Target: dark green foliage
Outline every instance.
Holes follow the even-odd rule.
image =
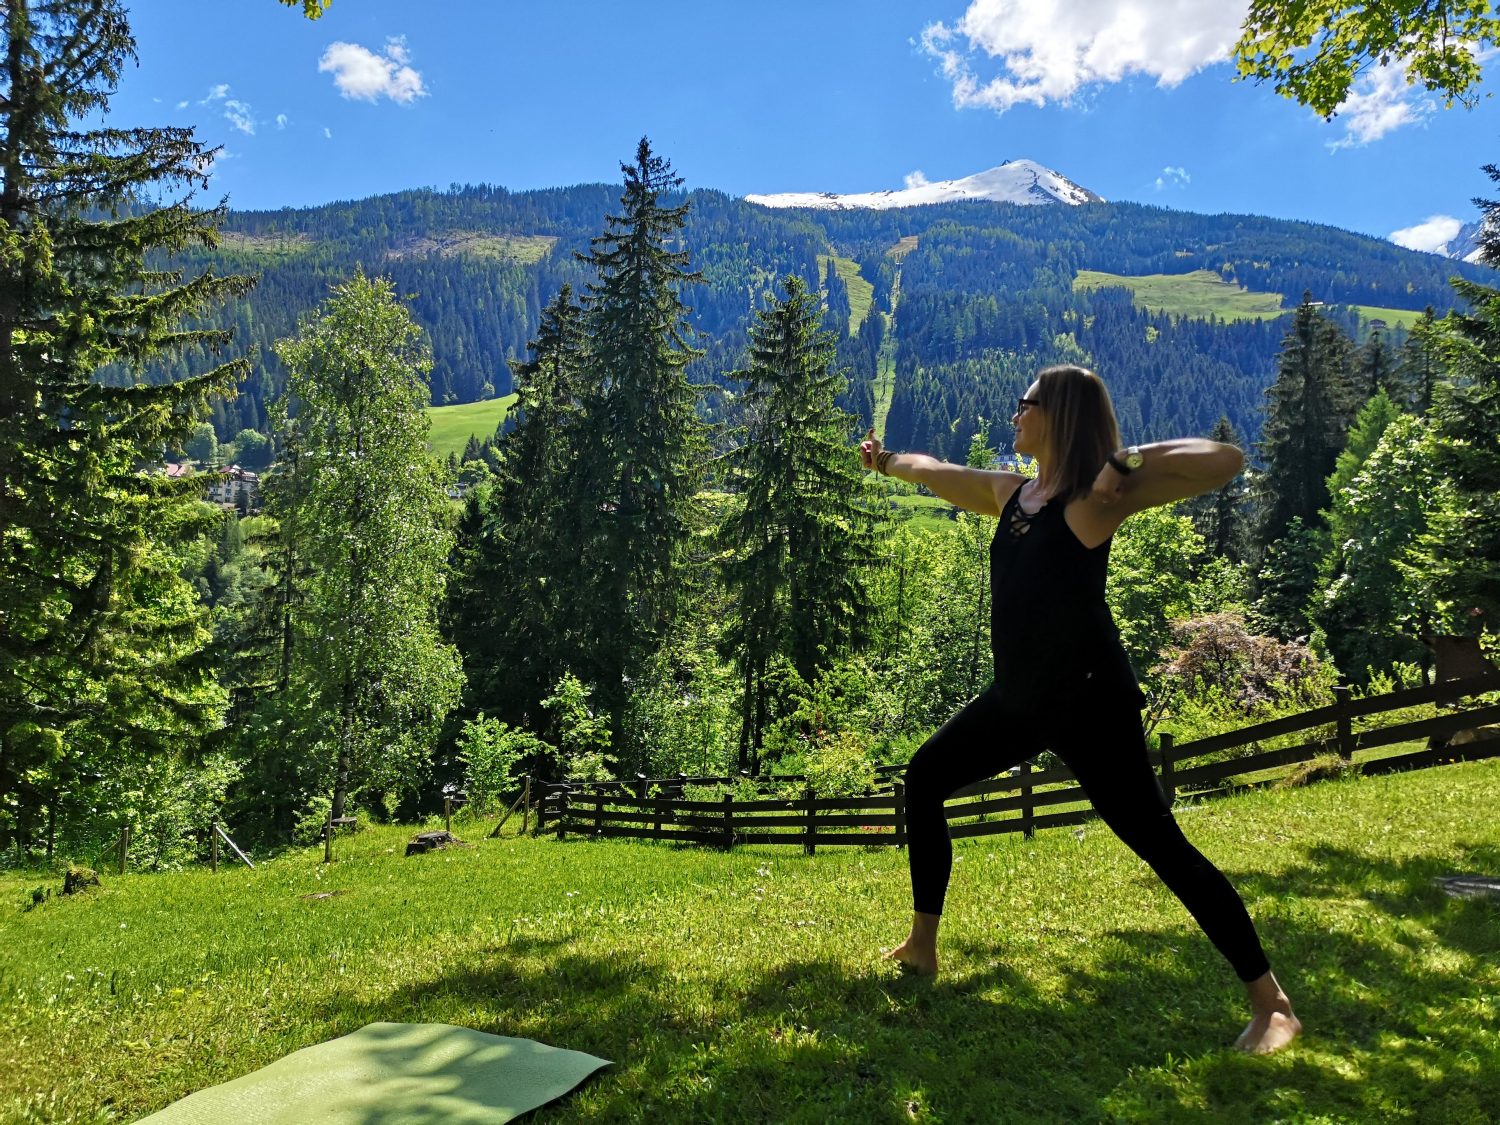
[[[1274,636],[1284,641],[1303,640],[1309,636],[1312,625],[1309,613],[1318,578],[1320,562],[1326,550],[1326,538],[1316,526],[1305,526],[1300,516],[1294,516],[1283,535],[1266,545],[1263,561],[1257,576],[1258,597],[1251,612],[1251,624],[1258,632]]]
[[[572,471],[582,449],[583,404],[589,392],[581,311],[567,285],[544,311],[529,360],[512,364],[516,390],[515,427],[505,440],[499,474],[491,488],[470,496],[459,531],[461,552],[447,616],[469,676],[467,709],[496,715],[501,721],[546,733],[542,703],[563,673],[574,669],[571,659],[588,623],[576,610],[587,589],[582,570],[579,510],[589,499],[575,493]]]
[[[594,642],[582,656],[597,698],[612,716],[611,730],[621,733],[630,680],[638,676],[677,614],[681,592],[680,571],[690,527],[690,513],[707,452],[706,430],[696,415],[700,390],[687,379],[686,366],[701,354],[693,345],[682,288],[699,280],[682,245],[688,205],[668,205],[664,197],[682,182],[643,138],[632,164],[622,166],[625,178],[620,214],[607,216],[605,233],[593,239],[586,260],[598,276],[587,287],[584,324],[589,340],[589,394],[573,480],[577,521],[583,537],[580,557],[590,581],[584,600],[570,608],[589,622]],[[616,743],[616,752],[629,762],[637,749]]]
[[[1205,539],[1211,557],[1240,562],[1246,558],[1248,530],[1247,509],[1250,503],[1243,473],[1222,488],[1185,502],[1183,508],[1192,518],[1196,529]],[[1222,416],[1208,435],[1211,440],[1239,447],[1240,440],[1227,416]]]
[[[1283,344],[1275,383],[1267,392],[1266,416],[1260,444],[1260,455],[1265,467],[1257,487],[1260,506],[1259,541],[1266,545],[1287,535],[1294,519],[1310,530],[1318,526],[1318,515],[1328,503],[1327,482],[1344,447],[1356,404],[1350,369],[1351,344],[1347,336],[1323,315],[1306,294]]]
[[[862,474],[851,449],[856,421],[834,403],[845,381],[834,369],[834,334],[819,330],[819,303],[795,274],[782,280],[785,296],[760,314],[751,338],[749,368],[735,374],[743,382],[741,442],[725,459],[726,484],[740,495],[741,505],[725,520],[719,536],[726,551],[722,575],[736,607],[723,637],[722,648],[738,665],[743,687],[739,768],[757,769],[765,728],[780,710],[768,672],[777,657],[785,658],[804,682],[811,683],[857,635],[870,603],[862,575],[873,559],[873,515],[859,500]]]
[[[108,0],[29,0],[0,7],[0,333],[0,841],[30,832],[42,803],[56,808],[62,791],[81,792],[103,770],[188,746],[218,721],[224,698],[199,655],[209,636],[192,588],[178,575],[182,547],[211,528],[217,513],[198,502],[199,481],[169,482],[149,467],[186,440],[211,395],[229,394],[248,366],[239,359],[173,382],[138,383],[130,373],[186,351],[217,352],[229,342],[228,332],[180,327],[250,289],[246,278],[153,271],[144,256],[214,245],[219,212],[198,212],[182,202],[147,211],[134,204],[137,194],[150,186],[170,192],[200,184],[207,154],[185,129],[80,127],[102,111],[134,49],[121,7]],[[95,375],[110,364],[123,374],[108,386]]]
[[[1443,330],[1435,316],[1433,306],[1428,306],[1412,328],[1397,357],[1397,380],[1403,402],[1417,413],[1426,413],[1432,405],[1435,388],[1444,379],[1444,363],[1441,344]]]

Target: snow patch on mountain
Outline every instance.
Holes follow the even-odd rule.
[[[961,179],[916,183],[902,189],[853,194],[811,193],[752,194],[745,196],[745,201],[773,208],[866,209],[890,209],[953,202],[984,200],[1022,204],[1045,204],[1060,203],[1072,205],[1104,201],[1101,197],[1054,171],[1029,160],[1006,161],[1000,166]]]

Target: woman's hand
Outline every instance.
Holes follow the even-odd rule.
[[[875,430],[872,426],[868,432],[866,439],[860,443],[859,452],[862,466],[868,471],[877,471],[876,459],[882,450],[882,444],[875,436]]]

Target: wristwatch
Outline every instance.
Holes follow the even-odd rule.
[[[1107,460],[1110,465],[1123,475],[1127,475],[1141,468],[1144,463],[1144,457],[1139,447],[1132,445],[1125,450],[1123,462],[1112,452]]]

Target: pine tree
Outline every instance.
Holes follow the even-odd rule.
[[[203,610],[180,573],[180,547],[209,530],[217,514],[197,501],[201,481],[168,482],[147,467],[184,442],[213,396],[231,393],[247,365],[236,359],[195,377],[150,384],[131,377],[149,362],[224,349],[229,332],[183,329],[183,323],[250,289],[247,277],[183,276],[147,266],[147,255],[215,244],[220,211],[196,211],[184,200],[153,209],[138,203],[144,189],[192,192],[211,157],[186,129],[85,127],[103,113],[134,47],[121,5],[111,0],[14,0],[0,7],[0,843],[33,820],[39,805],[107,752],[113,759],[184,749],[216,723],[225,702],[199,656],[208,639]]]
[[[759,314],[751,335],[748,368],[734,375],[745,383],[743,442],[725,458],[730,481],[741,489],[744,504],[722,525],[721,540],[728,552],[723,576],[739,607],[724,634],[724,649],[739,665],[743,686],[739,768],[757,769],[763,733],[775,707],[766,678],[771,659],[785,656],[804,683],[811,683],[853,639],[870,604],[862,573],[874,560],[872,514],[858,501],[863,476],[849,450],[856,420],[834,404],[846,381],[832,369],[836,347],[834,334],[820,330],[821,309],[798,276],[783,279],[784,297]]]
[[[441,470],[427,450],[426,372],[430,364],[420,330],[396,299],[390,281],[358,275],[335,290],[319,318],[276,349],[288,372],[287,393],[277,406],[282,429],[294,414],[296,427],[289,441],[299,456],[300,487],[282,528],[299,543],[308,567],[293,656],[294,678],[308,686],[315,701],[316,727],[304,733],[305,743],[321,760],[332,789],[333,817],[345,815],[345,799],[368,787],[401,789],[411,784],[424,764],[433,737],[456,701],[463,679],[455,651],[438,637],[437,620],[452,542]]]
[[[1387,336],[1383,322],[1376,321],[1372,326],[1366,342],[1359,348],[1355,361],[1354,385],[1359,396],[1366,400],[1381,392],[1392,392],[1396,387],[1398,376],[1398,362]]]
[[[1327,482],[1339,453],[1343,450],[1355,407],[1350,370],[1351,342],[1318,308],[1305,293],[1279,356],[1277,380],[1267,392],[1268,402],[1260,450],[1265,469],[1258,479],[1260,512],[1258,540],[1263,548],[1285,535],[1293,519],[1300,519],[1309,532],[1319,527],[1319,513],[1327,504]]]
[[[1418,414],[1425,414],[1431,407],[1436,386],[1444,379],[1444,362],[1441,352],[1442,326],[1436,319],[1433,307],[1429,305],[1413,325],[1397,357],[1397,382],[1403,403]]]
[[[1245,554],[1245,508],[1247,500],[1244,478],[1240,476],[1222,488],[1185,502],[1184,507],[1193,520],[1195,528],[1208,544],[1210,557],[1242,562]],[[1209,436],[1212,441],[1238,446],[1239,439],[1228,417],[1222,414]]]
[[[464,560],[454,587],[448,616],[469,676],[468,707],[545,734],[542,702],[565,672],[574,671],[570,656],[584,639],[577,607],[587,594],[576,535],[588,497],[575,494],[571,469],[581,451],[582,403],[586,395],[582,314],[567,284],[544,310],[528,360],[511,364],[517,401],[511,412],[517,423],[504,442],[500,473],[488,497],[476,496],[465,520]]]
[[[691,531],[690,514],[707,450],[705,430],[696,413],[699,391],[686,377],[686,366],[704,353],[690,345],[689,311],[681,290],[701,277],[688,269],[689,256],[681,246],[688,205],[667,206],[663,198],[683,182],[642,138],[633,164],[622,165],[625,181],[620,214],[606,216],[606,233],[594,239],[586,261],[597,271],[585,301],[591,384],[598,388],[586,406],[587,425],[575,476],[585,537],[582,556],[594,582],[591,593],[571,610],[591,625],[592,638],[585,651],[596,699],[609,711],[617,751],[628,766],[638,758],[637,748],[621,745],[630,681],[638,676],[678,611],[682,551]]]

